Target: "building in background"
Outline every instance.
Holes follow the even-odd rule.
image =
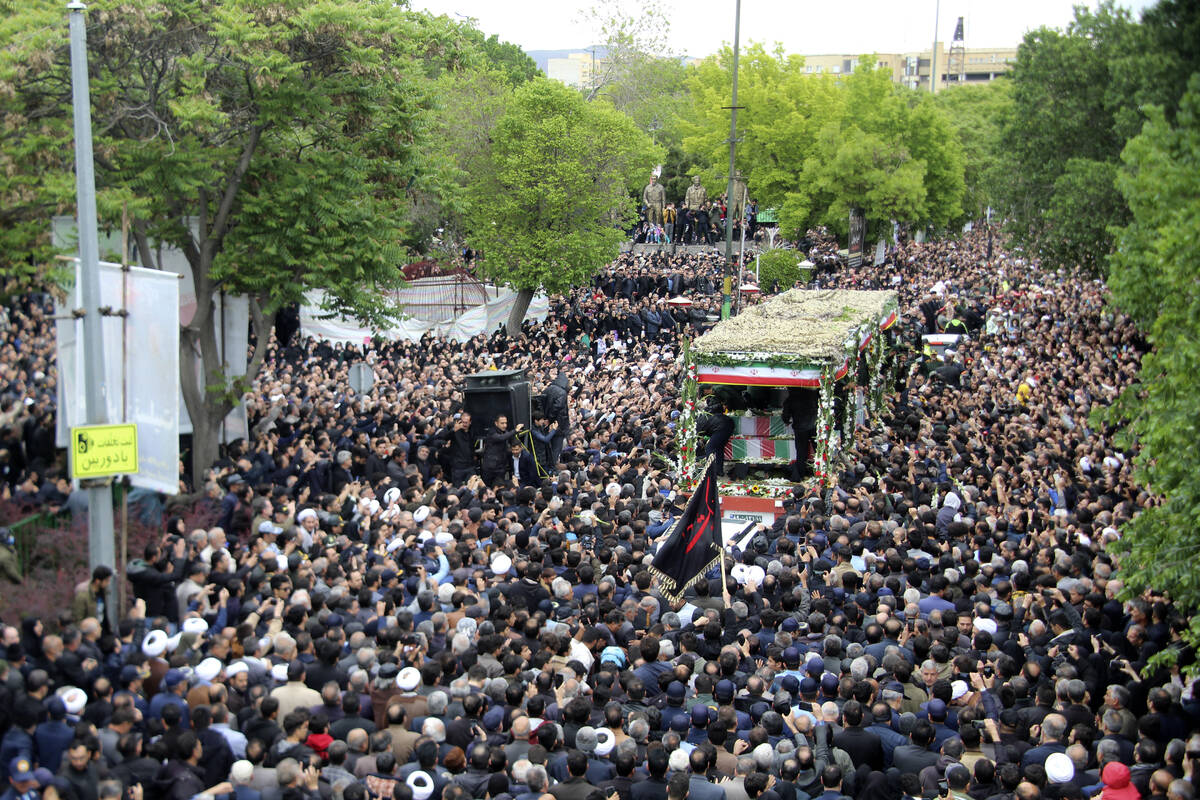
[[[595,86],[607,65],[607,59],[602,55],[590,50],[569,52],[561,56],[547,58],[544,69],[547,77],[576,89],[589,90]]]
[[[1010,70],[1017,57],[1017,47],[987,48],[964,48],[955,54],[955,61],[951,61],[951,52],[943,42],[939,42],[937,62],[938,74],[935,84],[935,91],[957,83],[982,83],[991,81]],[[891,70],[893,81],[911,88],[929,89],[932,49],[919,52],[874,54],[876,63]],[[863,61],[864,56],[843,54],[804,55],[806,72],[814,74],[843,74],[851,72]]]

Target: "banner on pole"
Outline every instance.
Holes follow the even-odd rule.
[[[100,262],[100,304],[114,311],[103,319],[105,353],[106,417],[114,422],[136,425],[136,471],[119,470],[129,474],[132,485],[170,494],[178,493],[179,435],[178,397],[179,353],[179,276],[174,273]],[[59,447],[73,448],[77,443],[70,430],[87,420],[82,339],[82,319],[72,319],[71,310],[80,307],[78,265],[76,260],[76,281],[65,302],[56,307],[56,339],[59,374],[56,440]]]
[[[858,268],[862,262],[864,248],[866,227],[864,214],[861,208],[854,208],[850,211],[849,222],[848,263],[851,268]]]
[[[659,580],[660,592],[670,600],[677,601],[688,587],[702,578],[709,569],[720,562],[723,551],[719,527],[721,516],[714,463],[711,457],[704,473],[681,517],[672,527],[652,562],[650,570]]]

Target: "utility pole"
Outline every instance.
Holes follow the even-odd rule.
[[[938,32],[940,12],[940,0],[937,0],[935,7],[935,32],[933,44],[931,50],[931,63],[930,68],[931,72],[930,79],[930,88],[931,94],[936,93],[937,68]]]
[[[83,314],[87,424],[108,423],[102,321],[100,305],[97,220],[84,11],[87,6],[75,0],[68,3],[77,185],[77,227],[79,244],[81,301]],[[81,481],[88,494],[88,552],[90,569],[100,565],[115,568],[115,549],[111,478]],[[114,632],[116,628],[115,606],[110,597],[106,597],[106,611]]]
[[[724,320],[730,316],[731,304],[731,282],[733,251],[732,238],[733,223],[732,214],[736,175],[735,157],[736,153],[737,130],[739,50],[740,24],[740,10],[741,0],[736,0],[735,13],[735,25],[733,45],[731,122],[729,145],[729,169],[726,198],[725,265],[722,289],[722,308],[721,315]]]

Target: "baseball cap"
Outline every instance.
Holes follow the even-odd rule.
[[[483,725],[486,730],[495,732],[500,730],[504,721],[504,709],[499,706],[494,706],[487,711],[483,716]]]
[[[22,755],[18,755],[9,762],[8,768],[11,779],[15,782],[28,782],[36,780],[33,770],[33,765],[29,758]]]

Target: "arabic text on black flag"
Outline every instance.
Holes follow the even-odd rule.
[[[722,554],[720,543],[720,512],[716,477],[711,459],[703,476],[683,513],[670,530],[652,562],[650,572],[658,578],[662,595],[673,601],[678,601],[687,588],[702,577],[710,568],[719,562]]]

